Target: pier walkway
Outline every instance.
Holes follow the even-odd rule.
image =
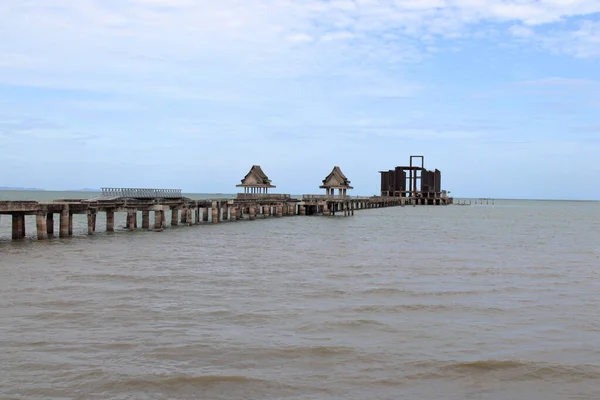
[[[106,232],[115,232],[115,213],[126,213],[126,229],[133,231],[138,229],[138,212],[142,214],[140,229],[162,231],[167,227],[167,214],[169,214],[170,226],[185,225],[194,225],[204,223],[218,224],[224,221],[254,220],[258,218],[316,215],[330,216],[337,215],[351,216],[356,211],[383,207],[426,204],[435,205],[451,204],[451,198],[426,199],[402,197],[356,197],[345,195],[304,195],[300,198],[294,198],[289,195],[258,193],[240,193],[234,198],[222,198],[195,200],[183,196],[181,189],[102,188],[98,196],[88,199],[62,199],[51,202],[23,201],[0,201],[0,215],[10,215],[12,219],[12,239],[17,240],[26,238],[25,225],[25,216],[36,216],[37,239],[44,240],[54,236],[55,215],[59,216],[59,237],[64,238],[73,236],[73,215],[80,214],[87,215],[87,231],[90,236],[96,232],[96,220],[99,213],[106,213]]]

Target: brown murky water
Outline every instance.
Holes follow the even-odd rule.
[[[67,240],[9,242],[8,217],[0,221],[0,399],[526,399],[600,399],[600,203],[549,202],[496,202],[495,206],[406,207],[361,211],[351,218],[296,217],[178,228],[160,232],[122,232],[86,237],[85,221],[76,222],[75,233],[82,236]]]

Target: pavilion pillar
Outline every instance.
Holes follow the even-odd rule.
[[[46,219],[47,235],[49,236],[53,236],[54,234],[54,214],[52,213],[47,213],[46,215]]]
[[[111,210],[106,210],[106,231],[109,232],[114,232],[114,210],[110,209]]]
[[[148,210],[143,210],[142,213],[142,229],[149,230],[150,228],[150,211]]]
[[[60,218],[60,224],[59,237],[63,238],[69,236],[69,225],[70,227],[69,220],[70,218],[69,207],[68,205],[64,205],[61,211]]]

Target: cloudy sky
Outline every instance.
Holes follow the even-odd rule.
[[[334,165],[339,165],[355,186],[354,194],[369,195],[379,192],[379,170],[406,164],[410,155],[425,155],[425,167],[441,169],[443,186],[457,196],[600,199],[600,0],[1,0],[0,9],[0,185],[63,189],[109,186],[181,188],[188,192],[232,192],[252,164],[260,164],[276,186],[279,193],[319,193],[318,186]]]

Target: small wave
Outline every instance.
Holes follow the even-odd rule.
[[[452,363],[436,367],[431,371],[414,375],[410,378],[427,379],[433,379],[456,378],[466,376],[492,376],[496,379],[511,380],[557,380],[570,382],[584,380],[600,380],[600,366],[585,364],[576,365],[512,360],[476,360],[478,361],[460,362]]]
[[[174,376],[168,375],[154,375],[145,377],[134,377],[127,379],[120,379],[116,381],[107,382],[106,385],[112,388],[125,388],[135,390],[139,389],[148,390],[159,390],[178,389],[182,386],[192,386],[199,389],[210,387],[216,385],[230,385],[241,384],[260,383],[265,381],[245,376],[231,375],[178,375]]]

